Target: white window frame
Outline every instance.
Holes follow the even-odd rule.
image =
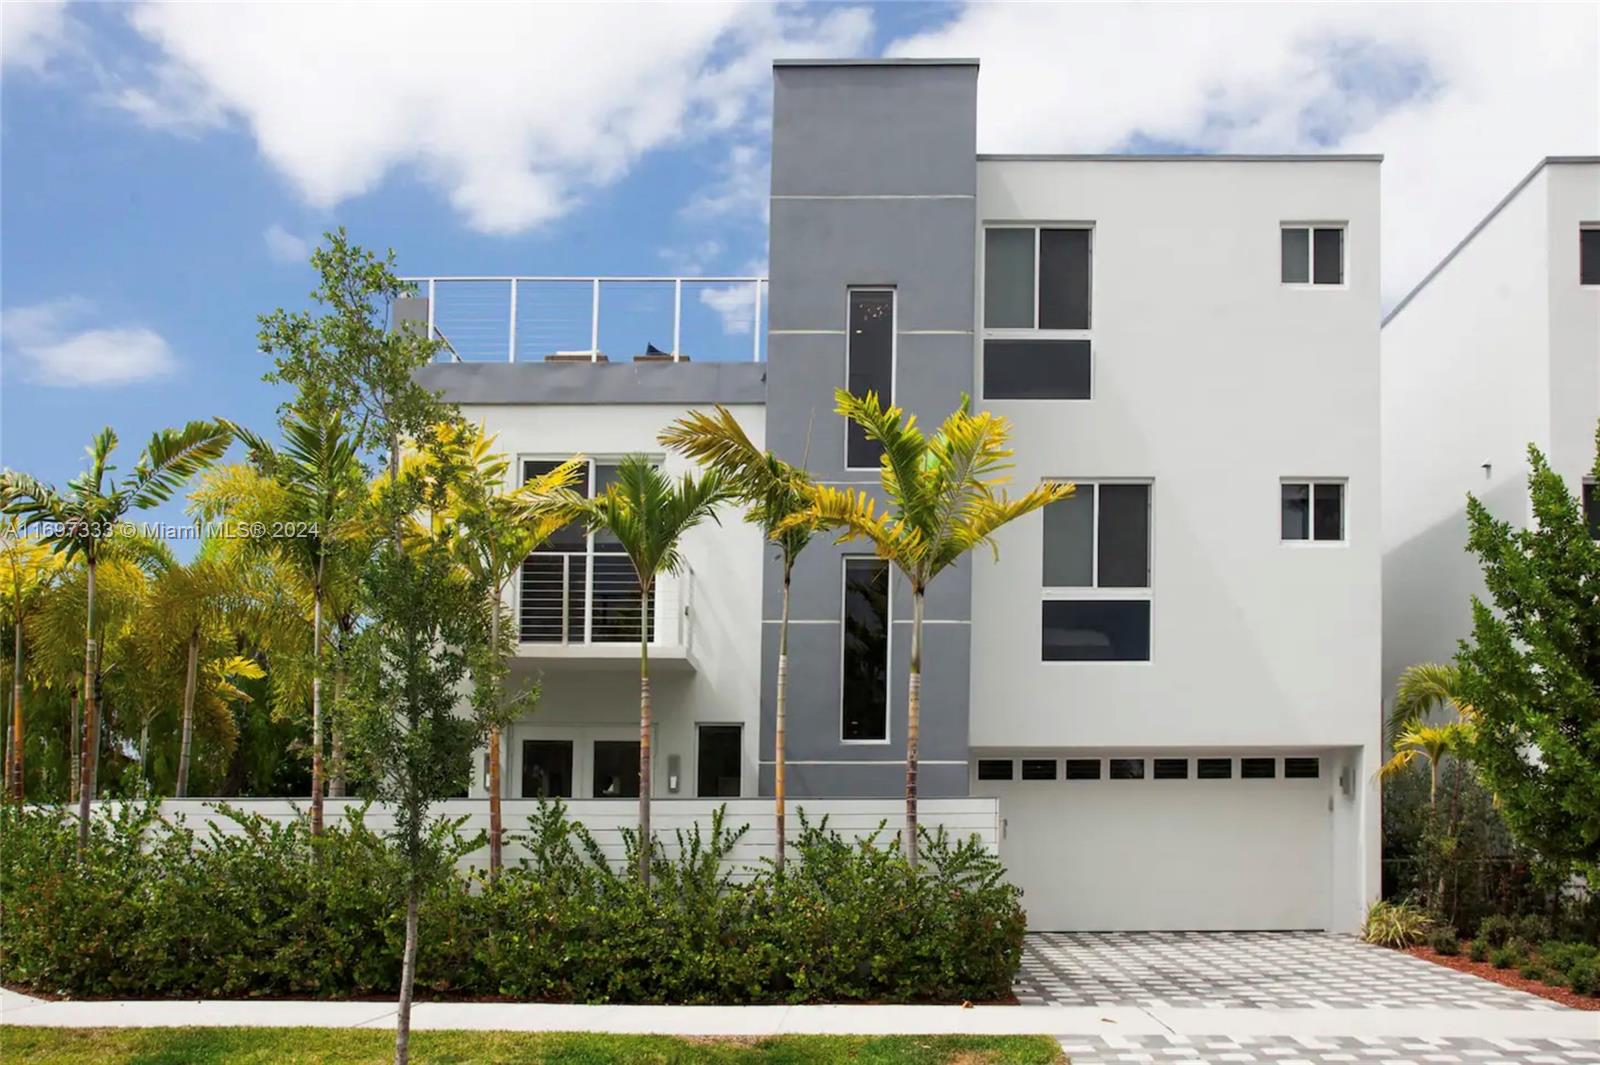
[[[843,554],[840,559],[840,624],[838,662],[840,667],[838,701],[839,744],[847,746],[884,746],[892,742],[894,676],[893,665],[893,652],[895,589],[895,571],[892,564],[872,554]],[[848,593],[847,580],[848,562],[867,560],[883,562],[886,568],[887,584],[887,598],[885,607],[886,651],[885,727],[883,739],[846,739],[843,734],[844,662],[846,630],[845,617],[845,597]]]
[[[1350,283],[1350,238],[1349,223],[1345,221],[1326,220],[1314,221],[1297,220],[1280,222],[1279,229],[1279,240],[1276,252],[1280,287],[1290,289],[1310,289],[1332,291],[1347,289]],[[1333,284],[1315,282],[1315,250],[1314,229],[1339,229],[1341,233],[1341,281]],[[1290,229],[1303,229],[1307,231],[1307,282],[1291,282],[1283,280],[1282,259],[1282,231]]]
[[[1587,232],[1593,232],[1600,233],[1600,221],[1579,222],[1578,279],[1580,288],[1600,289],[1600,281],[1584,283],[1582,276],[1582,233]]]
[[[980,334],[976,355],[976,380],[984,382],[984,340],[1047,339],[1075,339],[1088,341],[1090,345],[1089,396],[1082,398],[1012,399],[994,399],[999,403],[1022,402],[1091,402],[1097,394],[1097,366],[1099,351],[1094,339],[1096,319],[1098,273],[1095,262],[1098,239],[1096,223],[1084,220],[1066,221],[986,220],[981,224],[982,238],[979,242],[978,307]],[[1043,329],[1038,327],[1040,310],[1040,265],[1041,233],[1043,229],[1088,230],[1090,243],[1089,288],[1090,329]],[[989,230],[1031,230],[1033,235],[1032,327],[990,327],[986,320],[987,235]]]
[[[890,396],[879,396],[880,401],[885,407],[893,405],[898,388],[898,291],[896,286],[881,284],[846,285],[845,330],[845,384],[848,389],[850,379],[852,335],[850,327],[852,296],[857,293],[874,293],[887,292],[891,297],[891,309]],[[881,468],[878,464],[863,467],[850,465],[849,446],[850,420],[843,419],[844,470],[852,472],[875,472]]]
[[[1153,477],[1114,477],[1086,478],[1050,477],[1045,483],[1071,481],[1079,492],[1090,486],[1094,492],[1091,532],[1091,584],[1086,586],[1053,586],[1044,584],[1044,553],[1047,548],[1042,539],[1039,560],[1042,601],[1150,601],[1150,656],[1142,660],[1073,660],[1051,661],[1040,659],[1040,665],[1052,667],[1081,667],[1147,666],[1155,662],[1153,587],[1156,570],[1155,529],[1156,496]],[[1099,489],[1100,485],[1142,485],[1148,488],[1147,550],[1148,584],[1142,587],[1102,587],[1099,583],[1099,520],[1100,514]]]
[[[1292,548],[1342,548],[1348,545],[1350,538],[1350,495],[1348,478],[1336,477],[1284,476],[1279,481],[1277,516],[1278,539],[1281,545]],[[1317,485],[1341,485],[1340,500],[1341,504],[1340,525],[1341,536],[1337,539],[1316,539],[1315,534],[1315,489]],[[1303,539],[1287,539],[1283,537],[1282,520],[1283,488],[1294,485],[1304,485],[1308,487],[1307,537]]]

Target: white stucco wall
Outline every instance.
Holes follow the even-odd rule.
[[[653,772],[657,795],[695,795],[696,724],[742,724],[744,755],[744,795],[755,795],[758,728],[762,536],[733,506],[720,510],[721,524],[706,522],[686,535],[682,550],[691,572],[689,631],[693,668],[663,661],[652,669],[655,730]],[[580,763],[589,740],[638,738],[638,649],[614,645],[619,652],[611,661],[572,663],[513,661],[513,683],[539,677],[542,694],[535,712],[516,722],[508,732],[504,782],[506,795],[520,795],[521,741],[536,738],[576,738]],[[655,441],[659,431],[689,408],[661,405],[462,406],[462,415],[497,435],[496,449],[515,457],[563,457],[579,452],[603,461],[634,452],[665,457],[663,469],[675,477],[693,466],[681,457],[667,452]],[[764,442],[764,409],[756,405],[732,408],[756,446]],[[672,793],[667,772],[671,756],[677,756],[680,769],[679,789]],[[481,771],[475,774],[472,796],[485,794]]]

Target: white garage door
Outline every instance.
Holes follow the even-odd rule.
[[[1231,930],[1320,929],[1328,926],[1331,840],[1330,786],[1326,759],[1304,758],[1173,757],[1156,758],[983,758],[979,762],[973,793],[998,797],[1005,828],[1000,851],[1013,882],[1023,889],[1030,930]],[[1009,761],[1012,779],[1000,779]]]

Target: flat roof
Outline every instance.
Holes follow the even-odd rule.
[[[901,66],[980,66],[977,58],[945,58],[899,57],[869,58],[798,59],[777,59],[773,61],[773,67],[850,67]]]
[[[1113,161],[1138,162],[1383,162],[1383,154],[1333,154],[1329,153],[1269,154],[1209,154],[1205,153],[1183,154],[1168,153],[1162,154],[1106,153],[1013,154],[978,153],[978,161],[1024,162],[1029,161]]]
[[[1483,229],[1529,185],[1546,166],[1565,164],[1600,164],[1600,156],[1573,155],[1569,156],[1547,156],[1542,159],[1439,261],[1382,319],[1381,326],[1385,326],[1392,320],[1437,276],[1449,265]]]

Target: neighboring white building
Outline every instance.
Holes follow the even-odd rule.
[[[830,482],[875,485],[875,458],[831,413],[834,387],[875,388],[932,425],[966,394],[1015,423],[1016,489],[1050,478],[1077,481],[1078,495],[1001,532],[998,561],[981,551],[930,590],[922,741],[923,795],[997,799],[1002,852],[1036,929],[1354,929],[1379,884],[1380,643],[1378,161],[1375,157],[1012,157],[975,154],[976,63],[966,61],[780,63],[776,73],[770,285],[735,280],[433,281],[423,312],[463,359],[425,374],[522,464],[590,454],[602,483],[606,461],[633,451],[661,455],[655,433],[689,407],[729,403],[755,440]],[[687,538],[688,575],[663,587],[651,609],[657,724],[655,782],[660,797],[770,796],[777,585],[761,535],[732,512]],[[590,537],[530,562],[512,605],[523,635],[513,676],[543,679],[541,707],[508,734],[506,794],[619,795],[637,736],[637,625],[624,573]],[[795,584],[788,756],[791,796],[897,796],[902,782],[908,595],[862,548],[819,541],[804,554]],[[694,312],[746,307],[735,349],[714,351],[684,333]],[[550,284],[583,297],[551,326],[537,312]],[[690,360],[644,356],[647,341]],[[607,324],[609,313],[635,322],[631,334]]]
[[[1527,447],[1535,444],[1577,492],[1594,463],[1596,426],[1600,419],[1600,157],[1555,157],[1542,160],[1389,315],[1382,330],[1384,649],[1385,698],[1392,699],[1394,681],[1406,666],[1422,661],[1448,661],[1471,630],[1470,598],[1485,591],[1476,558],[1467,552],[1466,497],[1470,492],[1501,519],[1522,525],[1530,519]],[[1595,511],[1594,488],[1584,487],[1592,515]]]

